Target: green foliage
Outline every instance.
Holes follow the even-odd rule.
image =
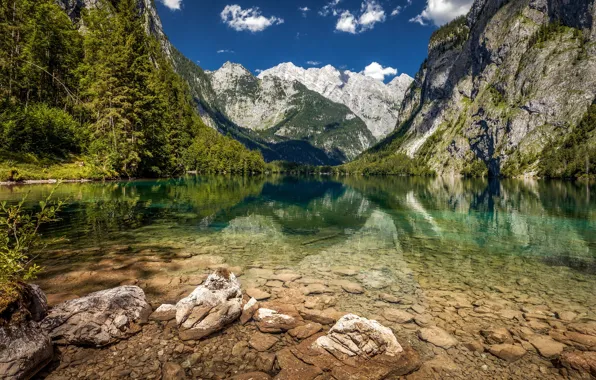
[[[55,202],[51,200],[55,188],[45,200],[39,203],[39,210],[34,215],[24,211],[24,205],[27,198],[26,195],[17,205],[9,206],[6,202],[0,203],[0,287],[10,283],[33,279],[41,268],[33,262],[35,253],[47,245],[41,238],[39,231],[41,225],[58,220],[56,216],[63,204],[61,201]]]
[[[429,137],[428,137],[424,143],[420,148],[417,153],[417,155],[422,162],[427,163],[433,155],[433,149],[443,140],[444,130],[439,130],[434,133]],[[451,129],[449,126],[447,129]]]
[[[201,173],[211,173],[215,172],[230,173],[241,173],[245,174],[260,173],[264,171],[265,165],[262,157],[260,153],[256,151],[248,151],[238,142],[228,138],[224,138],[216,132],[211,130],[206,130],[201,135],[197,137],[186,151],[182,159],[186,168]]]
[[[523,154],[518,150],[516,150],[502,167],[500,174],[503,177],[509,178],[513,178],[521,175],[527,172],[531,167],[538,159],[538,155],[530,153],[528,154]]]
[[[540,156],[539,167],[538,174],[543,177],[554,178],[577,178],[594,176],[596,172],[596,103],[592,103],[585,115],[575,128],[561,138],[546,145]]]
[[[370,161],[366,159],[358,160],[339,167],[339,173],[348,173],[368,175],[408,175],[425,176],[434,174],[432,170],[419,160],[411,158],[405,154],[401,153],[396,153],[384,156]]]
[[[548,42],[556,37],[564,34],[570,30],[573,30],[573,36],[583,41],[583,35],[579,29],[572,28],[564,25],[558,20],[556,21],[550,22],[542,25],[534,34],[530,39],[529,43],[528,48],[536,47],[540,48],[544,47],[544,43]]]
[[[468,39],[470,30],[467,25],[467,20],[465,16],[460,16],[436,30],[431,36],[429,46],[434,49],[434,48],[448,44],[452,47],[461,47]]]
[[[53,159],[70,165],[81,156],[86,163],[85,170],[78,170],[76,176],[84,172],[95,178],[177,175],[194,166],[190,155],[209,155],[195,158],[209,171],[226,170],[240,166],[255,170],[264,165],[262,158],[206,127],[197,114],[186,83],[174,72],[170,60],[155,37],[146,33],[145,20],[135,0],[108,1],[100,0],[97,6],[83,12],[84,33],[80,33],[63,10],[52,0],[8,0],[0,5],[0,151],[31,155],[38,160]],[[31,168],[32,159],[8,167],[0,164],[0,176],[11,179],[45,177],[44,168]],[[235,152],[216,156],[213,151],[224,147]],[[234,161],[220,163],[217,159]]]
[[[461,173],[464,177],[479,178],[488,176],[488,169],[484,161],[476,159],[471,162],[466,164],[466,166],[462,169]]]
[[[26,108],[16,106],[5,109],[0,115],[0,149],[18,153],[34,152],[43,157],[56,157],[63,158],[74,152],[78,152],[79,148],[78,124],[69,113],[59,108],[50,107],[47,103],[35,103]]]
[[[487,90],[490,95],[490,98],[493,104],[498,107],[501,106],[506,106],[506,103],[504,95],[493,85],[490,85]]]
[[[0,95],[2,99],[27,105],[32,102],[44,102],[54,106],[65,106],[72,105],[73,97],[71,89],[75,88],[77,80],[75,70],[80,60],[81,50],[81,36],[62,9],[52,0],[7,0],[0,3]]]

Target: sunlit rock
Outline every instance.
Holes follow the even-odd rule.
[[[67,301],[53,308],[48,315],[42,322],[42,328],[47,331],[54,341],[61,344],[104,346],[129,337],[139,331],[141,324],[146,323],[151,312],[151,307],[147,302],[143,290],[136,286],[121,286],[115,288],[96,292],[83,297]]]
[[[200,339],[220,330],[240,317],[242,310],[242,294],[239,283],[234,274],[224,269],[220,269],[208,277],[204,284],[199,286],[188,296],[179,301],[176,305],[176,322],[179,328],[179,335],[182,340]]]

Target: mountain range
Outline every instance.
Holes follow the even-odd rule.
[[[326,65],[322,68],[313,68],[305,69],[288,62],[261,72],[258,77],[262,79],[273,76],[289,81],[298,81],[309,89],[318,93],[337,103],[344,104],[366,123],[367,127],[376,139],[382,139],[394,130],[399,114],[399,110],[406,91],[413,82],[413,78],[404,73],[396,77],[386,85],[381,81],[349,70],[341,71],[330,65]]]
[[[594,121],[596,92],[596,8],[594,0],[561,1],[557,0],[475,0],[468,15],[457,19],[438,29],[429,40],[428,55],[414,79],[403,74],[387,84],[355,72],[329,67],[303,69],[291,63],[282,63],[255,76],[239,64],[227,63],[216,71],[206,72],[175,49],[166,38],[151,0],[137,0],[145,14],[147,31],[157,37],[177,72],[189,85],[192,96],[204,122],[212,128],[231,136],[251,149],[259,149],[267,161],[285,160],[318,165],[335,165],[352,161],[344,167],[346,171],[389,174],[405,171],[430,171],[441,174],[464,175],[573,177],[596,171],[596,129]],[[77,6],[92,6],[95,0],[63,0],[66,9],[76,13]]]
[[[398,110],[406,90],[413,80],[404,73],[387,84],[359,73],[338,70],[330,66],[319,69],[303,69],[289,63],[264,71],[257,77],[239,64],[228,62],[216,71],[206,72],[178,52],[174,57],[175,66],[180,75],[189,83],[202,117],[208,125],[225,133],[229,133],[250,147],[260,149],[267,160],[284,160],[317,165],[337,165],[353,159],[393,130],[398,116]]]

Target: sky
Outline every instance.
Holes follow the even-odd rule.
[[[291,62],[300,67],[320,67],[329,64],[337,68],[359,72],[385,82],[402,73],[414,76],[426,56],[429,37],[436,28],[467,12],[474,0],[156,0],[159,14],[162,20],[165,32],[173,44],[185,55],[206,70],[216,70],[227,61],[239,63],[256,74],[284,62]]]

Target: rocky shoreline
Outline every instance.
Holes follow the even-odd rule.
[[[433,323],[419,305],[406,310],[395,307],[385,307],[378,319],[390,327],[370,319],[336,310],[330,288],[319,282],[311,282],[290,271],[263,273],[273,294],[259,288],[242,289],[235,275],[223,267],[209,276],[188,295],[172,304],[149,304],[142,289],[133,285],[124,285],[57,304],[41,319],[47,308],[42,291],[33,292],[40,301],[32,303],[31,318],[22,328],[29,332],[21,336],[31,342],[47,342],[41,352],[34,344],[25,360],[7,361],[6,354],[28,352],[9,348],[20,341],[10,338],[8,349],[2,350],[3,373],[13,374],[12,378],[27,378],[42,367],[37,376],[49,379],[99,378],[210,379],[369,379],[404,378],[412,380],[434,378],[463,378],[484,373],[483,378],[565,378],[588,379],[596,377],[596,321],[578,318],[573,312],[563,312],[554,316],[535,310],[520,311],[518,316],[528,322],[512,328],[494,326],[480,331],[482,338],[465,340]],[[474,313],[494,311],[496,305],[488,302],[468,308],[464,299],[454,300],[452,307]],[[346,280],[339,285],[346,294],[356,295],[365,290],[356,283]],[[400,299],[385,293],[383,303],[399,306]],[[54,345],[54,356],[48,356],[48,342],[51,337]],[[479,358],[486,362],[478,369],[474,364]]]

